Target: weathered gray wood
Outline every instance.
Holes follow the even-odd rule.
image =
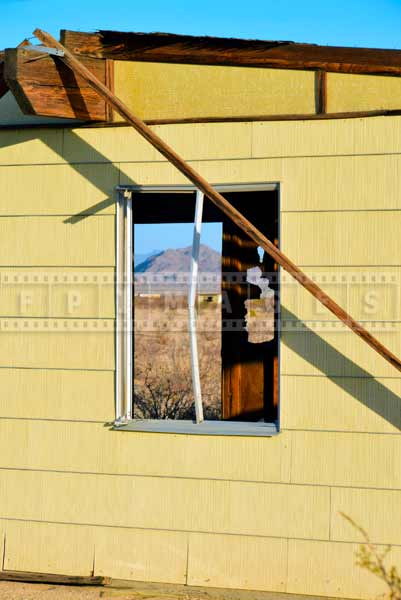
[[[68,585],[87,586],[103,586],[111,583],[111,578],[96,576],[90,576],[86,577],[82,576],[72,576],[56,574],[33,573],[29,572],[11,571],[0,571],[0,580],[7,581],[12,581],[29,583],[43,583]]]

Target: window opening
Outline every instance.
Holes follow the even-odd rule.
[[[129,343],[133,345],[132,386],[129,392],[129,375],[124,377],[128,418],[143,420],[193,421],[199,424],[210,421],[276,422],[278,417],[278,336],[276,324],[278,316],[278,270],[272,259],[230,220],[199,192],[175,193],[132,193],[132,223],[123,229],[134,238],[134,252],[130,259],[124,261],[125,269],[130,265],[134,273],[132,304],[130,308],[127,290],[130,286],[128,272],[123,305],[133,320],[133,334],[125,337],[125,352],[129,352]],[[230,192],[225,195],[250,221],[257,222],[261,230],[278,244],[278,195],[276,191]],[[124,249],[129,252],[129,242],[125,238]],[[213,237],[214,248],[207,247]]]

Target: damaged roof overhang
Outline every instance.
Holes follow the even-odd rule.
[[[306,70],[320,69],[333,72],[390,75],[401,75],[401,50],[323,46],[297,43],[289,41],[267,41],[212,37],[204,37],[163,33],[135,33],[101,30],[95,33],[74,32],[67,30],[61,30],[61,43],[75,54],[82,56],[119,60],[167,62],[198,64],[242,66]]]
[[[395,76],[401,76],[401,50],[370,49],[314,45],[282,41],[267,41],[181,35],[165,33],[133,33],[102,30],[94,33],[76,32],[68,30],[61,30],[61,43],[81,59],[84,65],[112,90],[113,60],[140,61],[287,69],[316,71],[324,76],[326,72]],[[0,98],[10,89],[24,114],[101,122],[111,120],[111,112],[107,105],[80,76],[76,77],[61,61],[57,61],[53,56],[40,54],[23,48],[28,42],[24,41],[18,48],[8,49],[0,54]],[[346,116],[362,116],[358,113],[346,115],[276,115],[273,119],[310,118],[342,118]],[[270,115],[261,115],[257,120],[270,120]],[[245,114],[241,120],[248,120]],[[371,111],[368,116],[379,111]],[[379,114],[387,114],[387,110]]]

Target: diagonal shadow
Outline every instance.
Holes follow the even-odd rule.
[[[111,180],[120,183],[120,178],[121,172],[118,166],[109,158],[100,152],[93,146],[83,140],[71,129],[65,128],[62,133],[67,132],[72,139],[76,151],[79,156],[86,155],[91,157],[90,162],[67,162],[68,165],[99,190],[104,193],[105,198],[99,202],[84,209],[78,213],[71,215],[65,219],[64,223],[69,224],[74,224],[103,210],[116,202],[116,198],[114,194],[110,195],[110,186],[102,175],[101,170],[93,169],[87,169],[88,165],[106,165],[109,170]],[[24,143],[34,139],[40,140],[45,145],[65,160],[63,143],[61,149],[59,143],[59,137],[45,134],[53,129],[36,128],[28,129],[18,129],[18,139],[15,143]],[[0,148],[9,145],[13,145],[8,135],[4,144],[0,136]],[[124,180],[127,185],[136,185],[137,183],[126,175],[124,175]]]
[[[303,331],[282,335],[281,340],[286,346],[306,360],[320,371],[326,377],[365,406],[400,430],[401,430],[401,398],[375,379],[373,375],[350,360],[303,323]],[[342,373],[347,373],[347,376],[336,376],[327,372],[327,364],[339,365]],[[281,305],[281,320],[300,320],[292,313]],[[365,393],[367,388],[355,384],[355,379],[362,379],[370,383],[369,395]],[[305,334],[309,337],[311,350],[307,351],[304,344]]]
[[[115,202],[114,198],[108,198],[95,204],[80,212],[70,216],[70,217],[66,218],[63,222],[67,224],[73,224],[77,223],[82,220],[110,206]]]
[[[77,118],[84,120],[90,120],[90,116],[88,108],[82,95],[80,85],[74,72],[70,69],[65,69],[65,65],[60,62],[61,61],[53,59],[54,63],[59,75],[71,106],[75,108],[76,119]]]
[[[69,166],[106,195],[105,199],[67,218],[64,222],[68,224],[72,224],[77,223],[85,218],[95,214],[112,205],[116,202],[116,198],[114,194],[110,197],[110,188],[105,180],[98,176],[98,169],[87,169],[88,163],[80,162],[68,162]],[[65,129],[63,135],[67,131],[79,156],[86,155],[91,156],[91,164],[106,164],[110,172],[110,179],[119,183],[121,174],[119,166],[113,163],[110,159],[100,152],[93,146],[85,141],[71,129]],[[55,139],[51,136],[45,137],[41,140],[64,159],[63,149],[60,154],[58,145]],[[125,183],[128,185],[136,185],[135,181],[125,175]]]

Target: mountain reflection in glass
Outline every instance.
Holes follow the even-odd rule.
[[[190,356],[188,298],[192,246],[193,224],[189,223],[170,224],[142,224],[134,226],[134,374],[133,417],[139,419],[195,419]],[[207,243],[201,244],[197,294],[197,332],[200,374],[205,419],[214,420],[221,418],[221,250],[222,226],[218,223],[203,223],[202,237]]]

